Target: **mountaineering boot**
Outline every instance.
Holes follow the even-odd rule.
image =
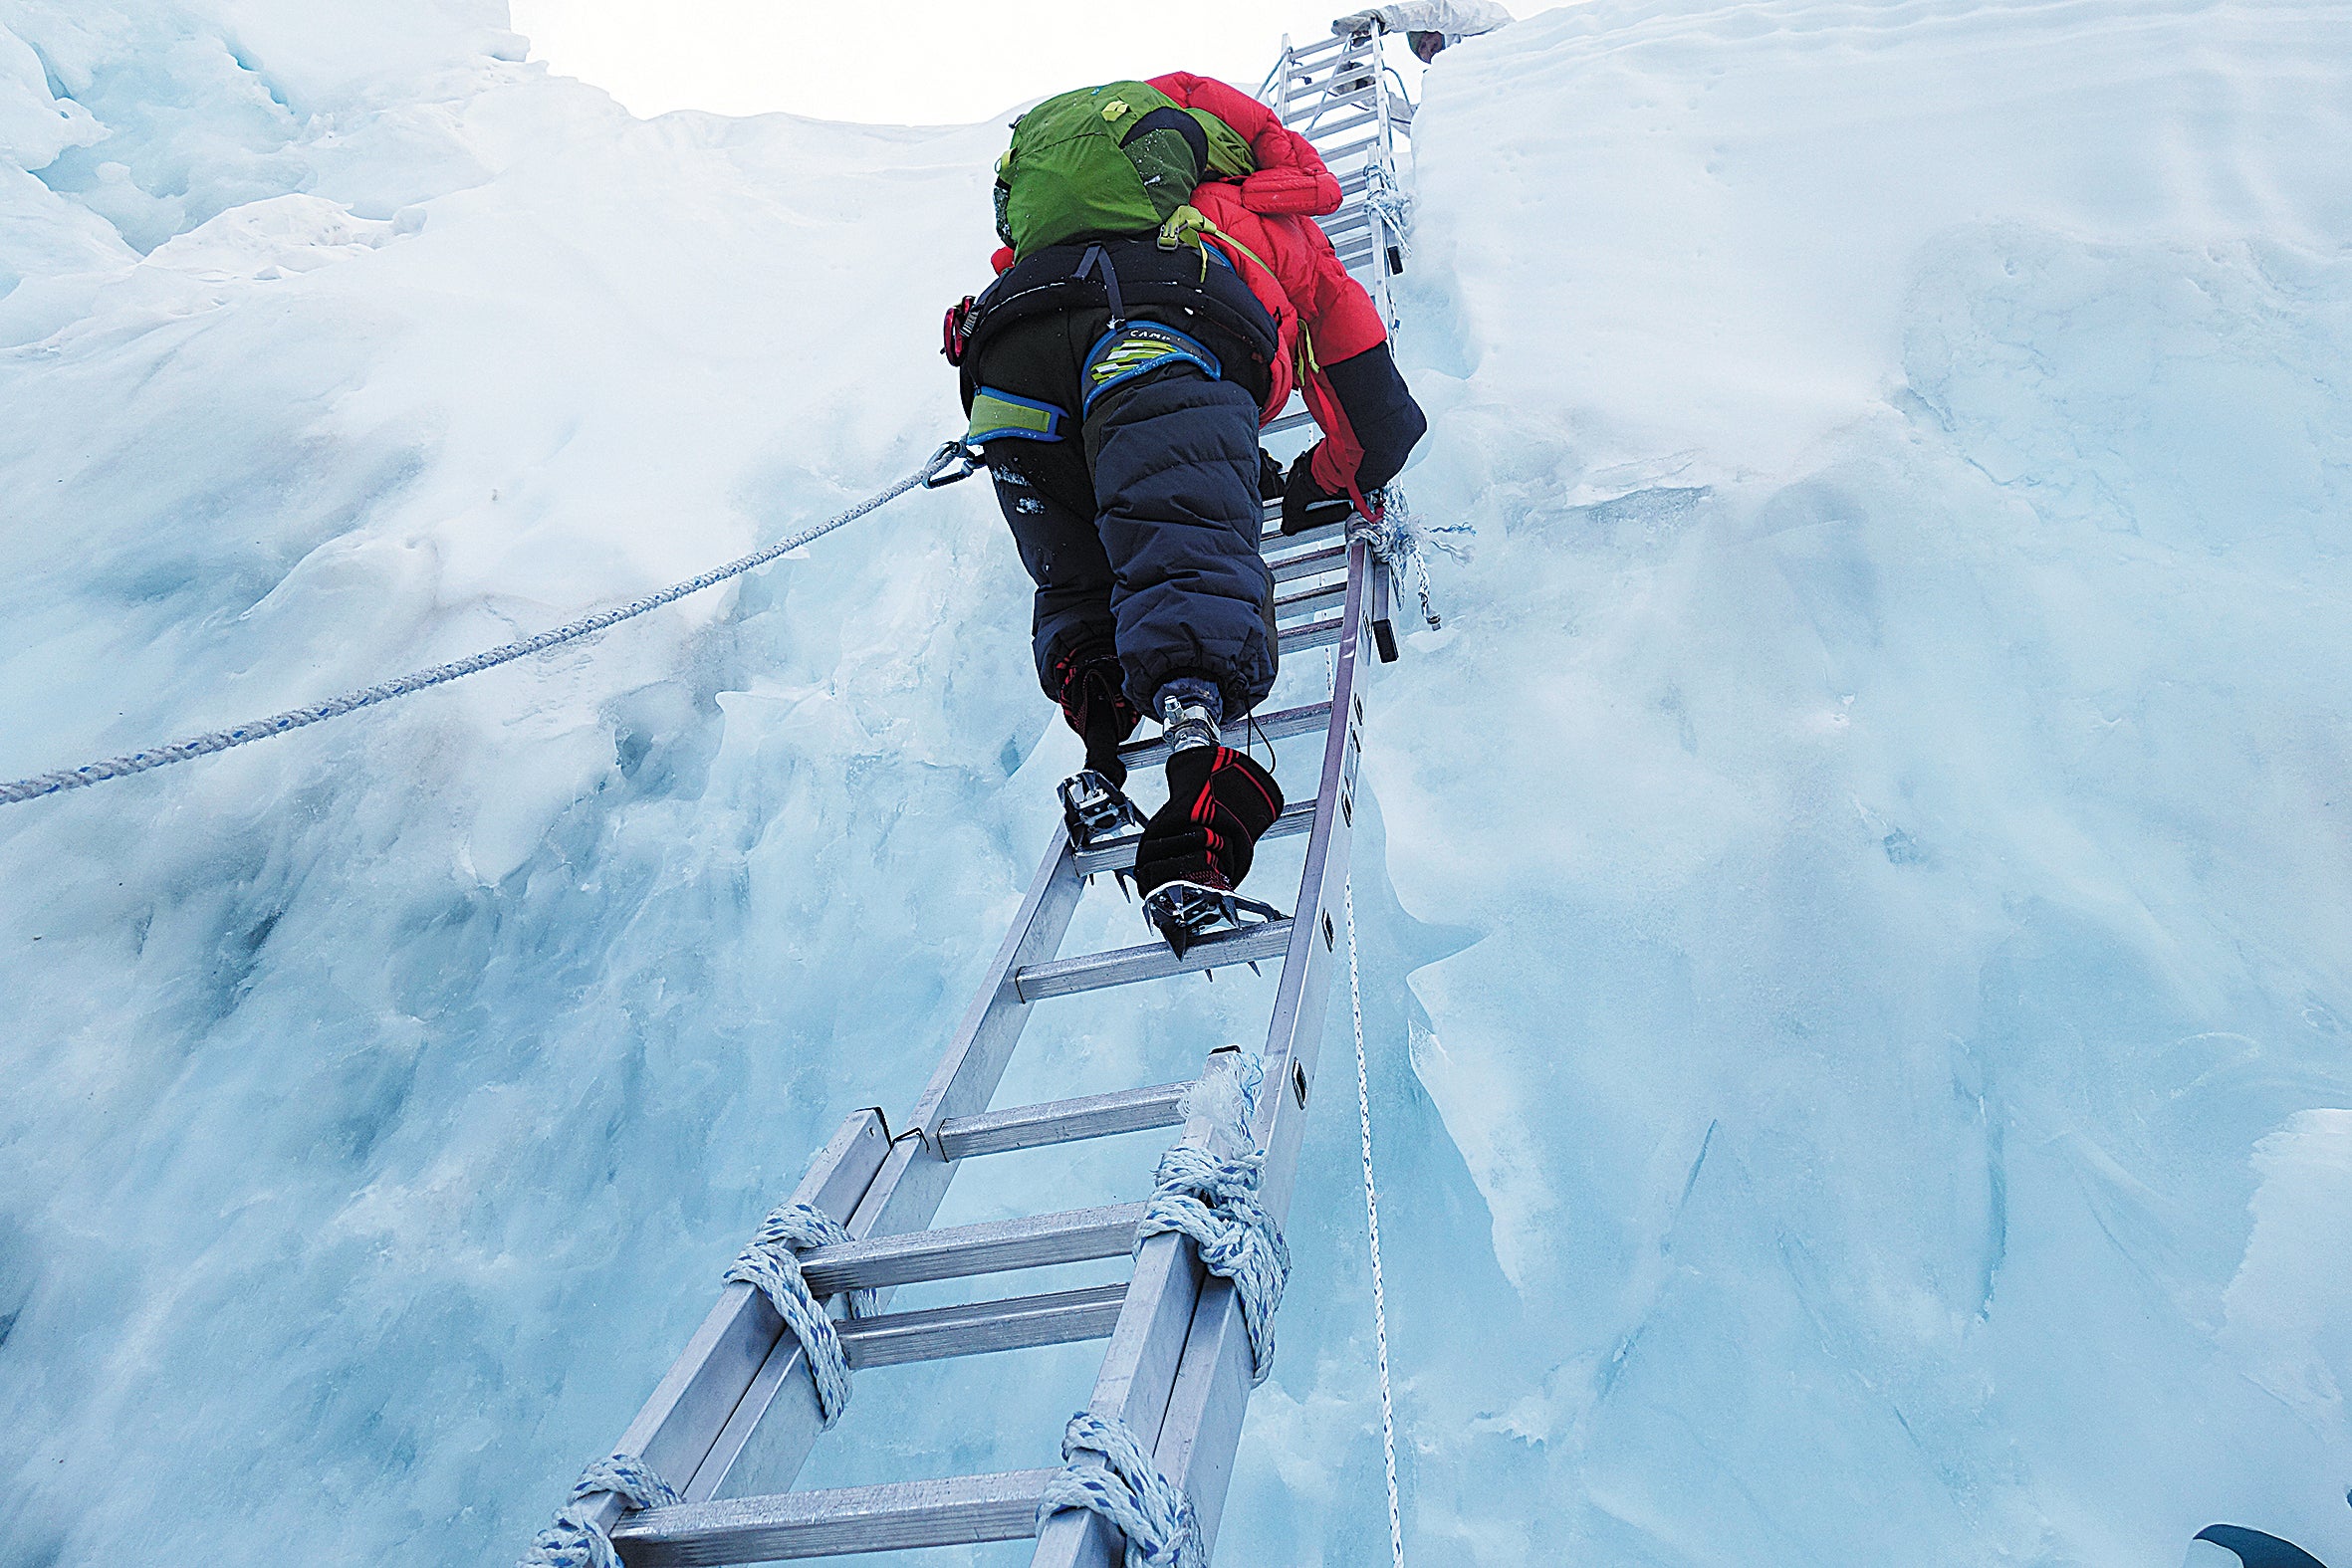
[[[1112,839],[1141,831],[1144,819],[1122,791],[1127,770],[1117,750],[1140,723],[1140,715],[1123,694],[1120,667],[1114,657],[1096,650],[1091,656],[1065,656],[1055,664],[1059,680],[1059,701],[1066,723],[1084,740],[1086,766],[1059,784],[1058,792],[1070,841],[1078,849],[1098,848]]]
[[[1115,656],[1098,645],[1093,649],[1063,655],[1054,663],[1058,683],[1058,700],[1067,725],[1085,744],[1085,769],[1101,776],[1114,788],[1123,786],[1127,770],[1117,751],[1139,725],[1142,716],[1124,694],[1122,670]]]
[[[1180,956],[1207,931],[1282,918],[1278,910],[1233,892],[1253,864],[1255,845],[1283,811],[1283,795],[1273,776],[1245,754],[1217,744],[1218,706],[1215,690],[1204,681],[1178,680],[1161,689],[1162,720],[1172,750],[1167,762],[1169,801],[1147,821],[1137,851],[1135,874],[1146,918]]]

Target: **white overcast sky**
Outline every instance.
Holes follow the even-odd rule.
[[[1333,0],[1166,0],[1148,5],[1106,0],[873,0],[824,5],[809,0],[511,0],[514,29],[532,39],[533,55],[556,71],[599,85],[639,116],[690,108],[732,114],[782,111],[820,118],[880,123],[970,123],[1066,88],[1181,69],[1218,77],[1254,92],[1276,57],[1285,31],[1300,45],[1329,35],[1330,18],[1356,8]],[[1510,9],[1525,16],[1536,6],[1514,0]]]

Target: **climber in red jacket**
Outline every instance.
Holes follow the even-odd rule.
[[[1395,475],[1426,427],[1388,352],[1386,328],[1368,294],[1341,266],[1329,241],[1312,219],[1335,211],[1342,201],[1339,184],[1308,140],[1284,125],[1271,108],[1220,81],[1174,72],[1150,83],[1181,105],[1214,113],[1250,142],[1259,169],[1239,182],[1210,180],[1196,188],[1192,203],[1215,227],[1203,233],[1210,244],[1222,240],[1244,279],[1277,322],[1281,362],[1262,415],[1271,421],[1296,385],[1325,436],[1292,471],[1285,498],[1285,531],[1297,532],[1316,503],[1351,497],[1368,516],[1375,512],[1363,498]]]
[[[1239,181],[1208,179],[1196,187],[1191,202],[1212,225],[1201,236],[1225,254],[1276,325],[1277,344],[1262,404],[1262,422],[1276,418],[1294,389],[1299,390],[1324,437],[1291,470],[1285,493],[1285,532],[1294,533],[1333,515],[1336,501],[1352,499],[1370,515],[1364,496],[1393,478],[1427,426],[1388,353],[1386,328],[1366,291],[1347,272],[1313,218],[1334,212],[1343,200],[1340,186],[1308,139],[1286,127],[1271,107],[1216,79],[1180,72],[1152,79],[1149,84],[1181,106],[1214,113],[1249,143],[1258,168]],[[1009,245],[992,257],[1000,276],[1016,264]],[[976,309],[966,336],[979,339],[982,312]]]

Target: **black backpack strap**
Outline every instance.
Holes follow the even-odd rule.
[[[1116,270],[1106,249],[1099,243],[1087,247],[1072,278],[1080,282],[1098,268],[1107,296],[1113,331],[1125,325],[1126,314]]]
[[[1206,130],[1190,112],[1171,105],[1152,111],[1138,119],[1120,138],[1121,147],[1126,147],[1140,136],[1155,130],[1173,129],[1183,136],[1193,156],[1195,183],[1206,177],[1210,166],[1210,152]]]

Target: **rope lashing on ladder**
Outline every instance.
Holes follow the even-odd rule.
[[[1040,1503],[1038,1521],[1041,1534],[1051,1514],[1064,1507],[1095,1512],[1125,1536],[1124,1568],[1206,1568],[1207,1556],[1189,1497],[1156,1469],[1132,1430],[1121,1420],[1080,1412],[1069,1421],[1061,1447],[1066,1467],[1049,1482]],[[1100,1455],[1105,1468],[1077,1464],[1079,1454]]]
[[[1403,258],[1410,256],[1411,197],[1393,186],[1385,169],[1375,164],[1370,171],[1363,199],[1364,208],[1378,219],[1390,240]]]
[[[813,1295],[801,1270],[798,1252],[817,1246],[843,1243],[853,1238],[837,1221],[807,1204],[791,1204],[773,1211],[724,1276],[727,1281],[748,1283],[761,1290],[804,1348],[823,1427],[830,1428],[846,1405],[850,1390],[850,1374],[845,1354],[831,1319]],[[865,1316],[873,1309],[874,1293],[862,1290],[849,1296],[849,1316]]]
[[[1414,570],[1422,618],[1432,630],[1443,625],[1433,606],[1426,552],[1433,550],[1457,560],[1467,560],[1467,552],[1452,536],[1468,536],[1472,531],[1466,524],[1426,524],[1413,512],[1401,490],[1393,484],[1374,494],[1382,516],[1378,521],[1367,520],[1359,513],[1350,518],[1346,539],[1365,542],[1374,558],[1397,571],[1408,565]]]
[[[1166,1151],[1155,1172],[1153,1194],[1137,1232],[1137,1247],[1151,1235],[1174,1232],[1194,1239],[1203,1267],[1235,1284],[1253,1357],[1253,1385],[1264,1383],[1275,1356],[1273,1322],[1291,1268],[1287,1244],[1275,1220],[1258,1202],[1265,1155],[1253,1147],[1249,1125],[1264,1074],[1263,1063],[1246,1052],[1225,1103],[1210,1110],[1230,1145],[1249,1151],[1233,1158],[1184,1143]]]
[[[584,1505],[604,1494],[617,1494],[634,1509],[681,1502],[679,1494],[637,1456],[616,1454],[589,1463],[572,1489],[570,1502],[537,1537],[518,1568],[622,1568],[617,1552],[605,1531],[594,1523]]]
[[[622,605],[599,611],[536,635],[315,704],[194,737],[70,769],[0,784],[0,805],[17,803],[212,755],[333,719],[536,654],[593,634],[757,568],[866,515],[915,488],[937,488],[969,476],[980,464],[962,441],[947,442],[918,471],[833,518],[687,580]]]
[[[1203,1267],[1235,1284],[1252,1352],[1254,1385],[1262,1383],[1271,1371],[1274,1353],[1273,1321],[1291,1268],[1287,1245],[1276,1223],[1258,1201],[1265,1157],[1261,1151],[1231,1159],[1182,1144],[1167,1151],[1155,1172],[1154,1194],[1138,1227],[1138,1241],[1156,1233],[1178,1232],[1195,1240]]]

